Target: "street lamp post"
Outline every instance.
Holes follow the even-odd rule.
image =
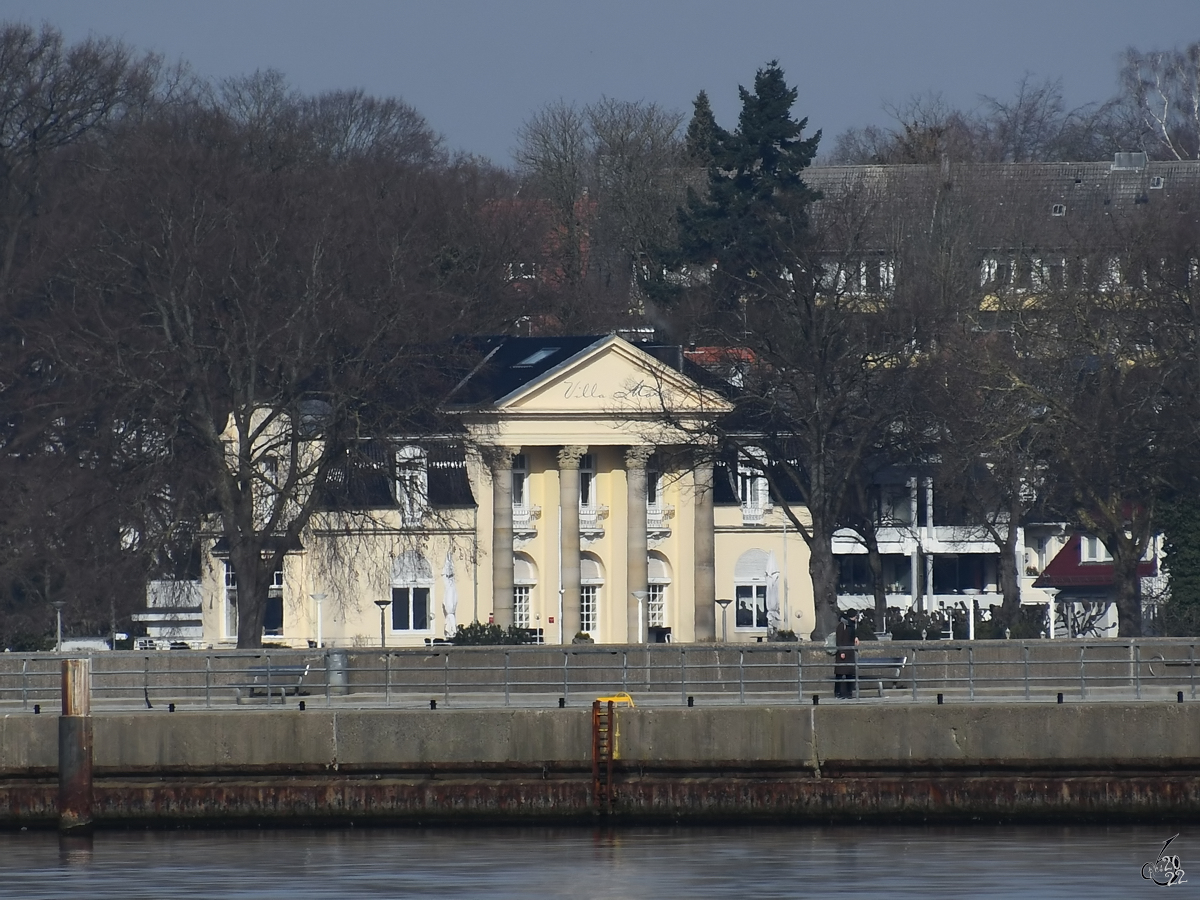
[[[645,643],[644,630],[646,626],[646,622],[644,610],[644,602],[648,596],[648,591],[644,590],[635,590],[630,593],[637,600],[638,608],[638,630],[637,639],[638,643]]]
[[[726,644],[728,640],[727,633],[727,607],[731,604],[732,600],[728,598],[717,599],[717,603],[722,607],[722,641]]]
[[[62,652],[62,611],[66,604],[65,601],[58,600],[51,603],[56,612],[56,652]]]
[[[391,599],[380,599],[375,601],[376,605],[380,608],[380,621],[381,647],[386,648],[386,638],[385,615],[386,608],[392,603]]]
[[[322,622],[322,601],[328,596],[324,593],[314,593],[309,596],[315,601],[316,607],[316,643],[318,648],[323,647]]]

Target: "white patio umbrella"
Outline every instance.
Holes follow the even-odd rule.
[[[451,553],[447,552],[443,573],[443,599],[442,603],[444,615],[444,634],[447,639],[453,638],[457,630],[456,612],[458,603],[455,573]]]
[[[767,558],[766,569],[766,606],[769,631],[773,632],[778,631],[781,623],[780,586],[780,571],[774,551],[770,551]]]

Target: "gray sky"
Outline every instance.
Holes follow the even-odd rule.
[[[738,112],[737,85],[751,83],[756,69],[776,57],[800,92],[796,112],[824,131],[826,148],[846,127],[889,122],[883,106],[933,89],[957,106],[973,106],[982,93],[1006,98],[1023,73],[1062,78],[1067,102],[1073,106],[1114,94],[1118,56],[1125,47],[1167,49],[1200,39],[1200,0],[839,0],[745,0],[741,3],[706,0],[606,0],[588,3],[567,0],[438,0],[406,2],[379,0],[0,0],[0,19],[54,24],[73,40],[95,33],[188,61],[202,75],[220,77],[276,67],[304,92],[359,86],[376,95],[398,95],[416,107],[455,149],[475,152],[508,164],[516,128],[534,110],[557,97],[582,104],[602,97],[651,101],[686,112],[699,89],[707,89],[719,122],[732,128]]]

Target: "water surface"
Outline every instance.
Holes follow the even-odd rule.
[[[1164,827],[754,827],[586,829],[491,828],[193,831],[99,831],[92,841],[61,844],[55,832],[0,832],[0,898],[242,898],[296,900],[323,898],[570,898],[574,900],[818,898],[832,896],[851,898],[1123,898],[1133,896],[1191,896],[1200,882],[1200,832]],[[1164,889],[1141,877],[1141,866],[1159,857],[1164,840],[1182,830],[1169,849],[1185,870],[1197,866],[1197,881]]]

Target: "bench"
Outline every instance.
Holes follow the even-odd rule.
[[[259,665],[247,667],[246,680],[234,685],[237,704],[241,705],[244,691],[247,697],[265,695],[269,704],[272,696],[278,694],[281,704],[285,702],[285,696],[290,693],[295,696],[308,692],[303,691],[304,681],[310,670],[310,664],[278,666]]]
[[[897,688],[902,678],[902,674],[907,662],[907,656],[893,657],[864,657],[860,656],[857,661],[857,673],[861,693],[861,686],[864,681],[878,683],[878,696],[883,696],[884,682],[890,682],[890,687]]]

